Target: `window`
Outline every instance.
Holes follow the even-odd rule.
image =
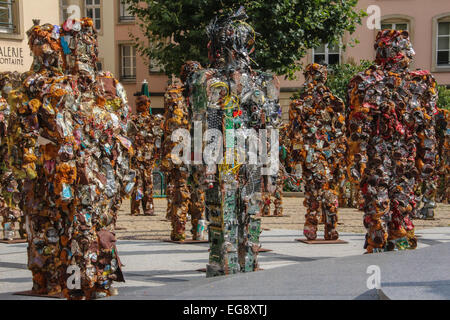
[[[381,27],[382,30],[388,29],[399,30],[404,30],[409,31],[409,24],[406,22],[392,23],[388,23],[382,22]]]
[[[4,33],[11,34],[15,32],[14,18],[13,1],[11,0],[7,0],[5,1],[0,1],[0,33]]]
[[[154,60],[150,60],[149,67],[149,74],[156,73],[161,73],[162,71],[162,70],[158,63]]]
[[[437,47],[437,66],[441,66],[450,67],[450,22],[438,22]]]
[[[69,7],[68,0],[60,0],[60,15],[61,23],[65,21],[69,18],[68,7]]]
[[[101,0],[85,0],[85,2],[86,16],[92,19],[94,23],[94,26],[96,30],[101,30]]]
[[[134,46],[132,45],[121,45],[121,78],[124,80],[135,80],[136,78],[136,50]]]
[[[341,59],[341,50],[339,46],[331,44],[323,44],[317,48],[313,49],[313,62],[316,63],[326,65],[330,65],[339,64]]]
[[[102,72],[103,70],[103,63],[101,61],[97,61],[99,62],[96,62],[97,70],[98,72]]]
[[[129,12],[128,9],[130,6],[130,4],[125,2],[126,1],[121,0],[120,3],[120,15],[119,20],[122,21],[134,21],[135,19],[134,15]]]

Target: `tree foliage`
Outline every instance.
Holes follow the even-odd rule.
[[[438,107],[442,109],[446,109],[450,111],[450,89],[445,86],[439,86],[439,94]]]
[[[348,86],[351,80],[360,72],[362,72],[369,68],[373,63],[367,60],[361,60],[359,64],[352,62],[344,64],[335,65],[329,66],[329,73],[328,78],[327,85],[333,93],[336,96],[340,98],[345,102],[347,99]]]
[[[369,68],[372,64],[372,62],[365,60],[361,60],[359,65],[354,62],[332,65],[328,66],[328,79],[326,84],[334,95],[340,98],[346,103],[347,98],[348,86],[352,78],[360,72],[364,71]],[[305,89],[306,88],[302,87],[292,96],[291,100],[297,99],[301,96]]]
[[[241,5],[245,7],[249,18],[247,22],[252,25],[257,33],[256,51],[253,57],[261,69],[270,70],[278,74],[292,77],[301,67],[298,62],[306,55],[308,49],[318,46],[322,43],[338,43],[346,31],[353,33],[365,13],[355,9],[358,0],[281,0],[275,1],[267,0],[146,0],[123,0],[130,5],[129,11],[137,17],[138,24],[143,34],[143,38],[132,34],[137,48],[141,55],[147,57],[152,61],[157,61],[167,75],[178,75],[183,63],[188,60],[197,60],[205,66],[209,64],[207,52],[207,46],[208,40],[204,29],[216,15],[226,14],[236,11]]]

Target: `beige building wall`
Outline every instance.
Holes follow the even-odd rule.
[[[162,113],[164,108],[164,96],[168,83],[168,77],[164,74],[154,69],[151,70],[147,61],[136,52],[136,72],[135,77],[131,79],[122,77],[122,60],[121,47],[125,45],[132,45],[133,43],[130,34],[143,38],[142,34],[134,19],[121,17],[123,13],[120,8],[120,0],[111,0],[114,4],[115,36],[115,48],[114,50],[116,59],[115,66],[118,75],[127,92],[130,105],[135,111],[135,98],[134,94],[140,91],[144,80],[147,80],[149,84],[149,88],[153,111],[156,113]]]
[[[450,67],[444,68],[438,68],[435,61],[437,36],[436,32],[437,22],[441,19],[448,19],[444,21],[450,21],[450,0],[433,0],[429,1],[423,0],[360,0],[357,6],[361,9],[367,9],[369,5],[377,5],[381,8],[382,22],[391,23],[408,23],[410,35],[416,54],[414,63],[412,67],[414,69],[418,68],[432,71],[439,84],[446,85],[450,85]],[[367,27],[367,18],[364,18],[363,23],[352,36],[361,42],[352,48],[349,47],[344,54],[344,61],[351,59],[358,61],[361,59],[373,60],[375,56],[375,52],[373,46],[378,30],[369,30]]]
[[[113,0],[99,0],[101,28],[97,30],[98,34],[99,54],[99,61],[103,70],[112,72],[115,76],[117,74],[117,70],[115,68],[116,57],[114,37],[115,30],[114,28],[115,22],[114,7]],[[61,19],[61,23],[69,16],[72,14],[79,14],[80,18],[88,16],[87,11],[86,0],[60,0]],[[72,5],[79,7],[79,12],[67,9]]]
[[[436,33],[437,21],[444,19],[450,20],[450,0],[360,0],[357,7],[359,9],[367,10],[370,5],[377,5],[381,8],[382,23],[407,23],[416,53],[415,62],[410,68],[414,69],[418,68],[432,71],[439,84],[450,85],[450,68],[436,67],[436,44],[437,40]],[[140,90],[141,84],[144,79],[148,80],[149,84],[153,107],[159,109],[163,108],[163,94],[167,86],[168,79],[165,75],[150,71],[144,60],[137,53],[136,62],[136,74],[135,79],[123,79],[132,107],[135,100],[134,93]],[[356,39],[360,42],[353,46],[347,46],[346,50],[341,50],[340,61],[346,63],[353,61],[358,62],[362,59],[373,61],[375,53],[373,45],[378,30],[370,30],[367,26],[368,17],[366,17],[353,35],[345,35],[341,42],[348,44],[352,39]],[[109,0],[114,2],[115,35],[115,47],[114,51],[116,73],[120,76],[122,63],[120,49],[121,45],[133,43],[128,34],[140,35],[139,29],[134,20],[121,21],[120,16],[120,0]],[[283,108],[283,119],[288,120],[288,110],[292,95],[302,86],[304,79],[302,74],[298,72],[296,80],[287,80],[283,76],[279,76],[281,85],[280,102]],[[309,50],[308,55],[300,62],[305,65],[313,62],[313,50]]]
[[[11,71],[25,72],[29,70],[32,63],[32,59],[28,44],[28,39],[26,33],[33,25],[33,19],[38,19],[42,23],[59,24],[60,19],[59,0],[15,0],[12,5],[12,19],[15,29],[12,33],[6,33],[0,32],[0,72]]]

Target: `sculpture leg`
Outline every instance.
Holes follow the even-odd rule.
[[[274,198],[275,196],[274,204],[275,208],[274,215],[277,216],[283,216],[283,190],[284,180],[280,171],[277,181],[276,189],[275,191]]]
[[[131,195],[131,215],[139,215],[140,213],[140,208],[141,202],[143,198],[143,177],[141,171],[142,170],[137,170],[136,181],[133,191]]]
[[[52,218],[46,216],[42,216],[38,214],[28,214],[27,219],[28,229],[31,233],[28,244],[28,267],[31,271],[33,275],[33,292],[39,294],[48,294],[50,295],[62,293],[62,288],[61,284],[63,280],[65,267],[61,260],[61,243],[58,235],[63,233],[61,221],[57,221],[56,217]],[[51,213],[57,213],[56,210]]]
[[[439,177],[434,175],[425,180],[423,188],[423,195],[422,199],[423,205],[419,213],[420,218],[425,219],[434,219],[434,213],[436,206],[437,208],[436,201],[436,197]]]
[[[262,198],[262,204],[261,215],[264,216],[270,216],[271,196],[271,195],[268,191],[268,177],[263,177],[262,179],[263,183]]]
[[[152,168],[147,168],[143,170],[144,192],[143,205],[144,215],[149,216],[154,215],[153,189],[153,172]]]
[[[318,217],[320,209],[321,203],[317,200],[317,196],[320,190],[313,190],[312,187],[307,185],[305,188],[306,189],[304,205],[307,209],[307,213],[305,216],[305,221],[303,233],[308,240],[316,240],[317,236],[317,232],[319,221]]]
[[[205,192],[206,200],[206,214],[209,220],[209,224],[208,228],[210,248],[209,262],[207,266],[207,277],[214,277],[239,273],[240,269],[238,254],[238,240],[239,226],[236,212],[238,203],[237,201],[238,191],[236,183],[224,183],[222,178],[219,184],[219,175],[215,175],[216,179]],[[233,176],[227,176],[227,181],[230,182]],[[225,175],[221,171],[220,175]]]
[[[261,176],[261,168],[252,165],[248,165],[241,170],[239,185],[243,186],[247,185],[253,193],[246,195],[245,199],[240,199],[240,203],[238,211],[239,235],[238,243],[239,253],[239,261],[241,272],[252,272],[258,270],[259,266],[258,261],[258,254],[260,246],[261,220],[257,215],[261,212],[261,181],[263,180]],[[242,196],[241,192],[238,193]]]
[[[187,216],[189,209],[189,204],[190,194],[188,184],[187,186],[188,175],[187,171],[174,170],[174,179],[176,179],[175,183],[174,194],[174,200],[172,213],[172,228],[171,241],[183,241],[186,239],[185,228],[186,228]]]
[[[191,198],[189,206],[189,212],[191,216],[192,230],[193,240],[199,240],[198,229],[198,224],[200,220],[204,219],[205,207],[205,194],[203,190],[196,188],[195,190],[191,190]]]
[[[167,176],[168,181],[167,184],[167,191],[166,189],[167,197],[167,203],[166,220],[167,220],[171,221],[174,208],[174,189],[172,173],[174,171],[171,171]]]
[[[3,217],[2,227],[3,229],[3,240],[7,240],[10,241],[14,240],[15,234],[15,223],[5,215]]]
[[[414,249],[417,245],[417,240],[414,233],[414,226],[411,220],[413,209],[415,202],[415,197],[414,192],[415,182],[413,177],[408,178],[400,173],[412,171],[415,165],[414,161],[403,159],[397,159],[395,166],[395,170],[393,173],[393,183],[390,187],[391,209],[392,213],[391,220],[388,225],[388,250],[397,250]]]
[[[27,234],[25,226],[25,216],[24,218],[23,216],[19,218],[19,234],[22,240],[27,238]]]
[[[322,205],[322,210],[324,217],[324,222],[325,226],[324,235],[325,240],[336,240],[339,238],[339,234],[336,229],[338,221],[338,201],[339,201],[338,197],[337,192],[330,190],[325,190]]]

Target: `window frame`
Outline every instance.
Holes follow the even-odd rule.
[[[401,21],[389,22],[381,20],[381,25],[386,24],[390,24],[394,27],[392,28],[390,29],[398,30],[395,27],[397,25],[402,24],[406,24],[407,26],[407,27],[406,31],[410,32],[411,28],[411,24],[410,21]],[[392,20],[390,19],[384,19],[387,20]]]
[[[127,4],[122,1],[124,0],[118,0],[119,4],[119,13],[118,22],[120,23],[131,24],[135,22],[135,16],[133,15],[125,15],[126,13],[126,9],[125,11],[124,5],[126,5]]]
[[[8,17],[8,21],[9,22],[5,23],[0,22],[0,33],[9,34],[14,34],[16,29],[16,27],[14,23],[14,1],[12,0],[0,0],[0,7],[5,7],[8,12],[9,10]],[[5,24],[5,26],[2,25]]]
[[[329,56],[330,54],[329,49],[329,45],[331,44],[325,44],[324,46],[325,52],[323,53],[316,53],[319,54],[324,54],[325,56],[325,62],[323,62],[327,65],[331,65],[329,63]],[[342,46],[340,43],[338,46],[339,50],[338,51],[340,52],[336,53],[332,52],[331,54],[339,54],[339,60],[338,65],[342,64]],[[312,51],[312,63],[319,63],[315,61],[316,49],[317,48],[313,48]]]
[[[94,27],[98,33],[102,34],[103,28],[103,1],[99,0],[99,4],[95,4],[95,0],[91,0],[93,4],[87,4],[87,0],[83,0],[84,12],[84,16],[88,18],[88,10],[91,9],[93,10],[93,16],[96,17],[91,19],[93,19]],[[100,29],[95,28],[95,19],[99,18],[100,22]],[[95,11],[95,9],[99,9],[100,13],[99,17],[96,16]]]
[[[450,61],[448,65],[438,65],[438,57],[439,47],[438,43],[439,39],[439,33],[438,31],[439,23],[444,22],[450,22],[450,12],[447,12],[433,17],[432,21],[432,63],[431,72],[439,73],[440,72],[450,72]],[[450,53],[450,47],[449,49],[449,55]],[[450,42],[450,36],[449,39]]]
[[[435,51],[436,59],[436,66],[439,68],[450,68],[450,30],[449,30],[449,34],[445,35],[440,35],[439,32],[439,24],[444,23],[445,23],[449,24],[449,28],[450,28],[450,21],[439,21],[437,22],[436,45],[436,53]],[[438,60],[439,52],[448,52],[449,56],[449,60],[447,64],[439,64],[439,58]],[[439,42],[440,38],[448,38],[448,49],[442,50],[439,49]]]
[[[6,4],[10,5],[11,20],[13,28],[12,32],[0,32],[0,39],[20,40],[24,40],[23,15],[23,1],[12,0],[8,0],[9,4],[4,0],[0,0],[0,2],[4,2]]]
[[[122,43],[120,44],[119,45],[119,56],[120,66],[119,64],[120,70],[120,80],[123,82],[133,82],[133,83],[137,81],[137,59],[136,50],[135,46],[131,43]],[[124,64],[124,48],[126,47],[130,47],[134,52],[134,59],[130,59],[132,60],[131,67],[127,67],[133,70],[134,68],[134,72],[135,73],[130,76],[125,76],[124,73],[125,68],[126,68]],[[128,58],[133,58],[133,56],[129,56]]]

